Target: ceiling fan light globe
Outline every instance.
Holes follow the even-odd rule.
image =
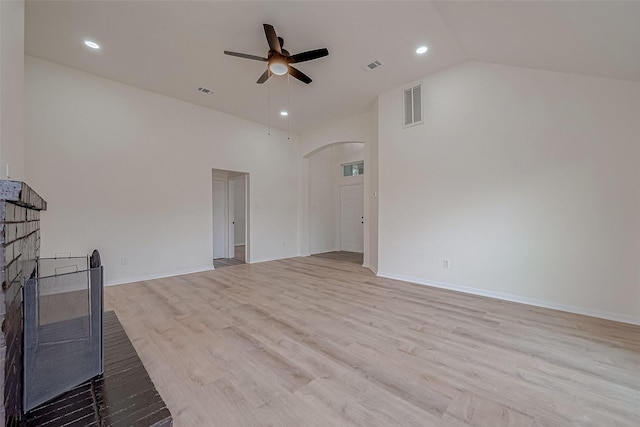
[[[286,64],[279,62],[274,62],[269,65],[270,70],[273,74],[278,75],[283,75],[287,73],[288,71],[288,67]]]

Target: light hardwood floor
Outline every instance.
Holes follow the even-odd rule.
[[[311,256],[335,260],[337,261],[350,262],[355,263],[361,265],[363,264],[363,253],[352,252],[344,251],[331,251],[333,252],[328,252],[313,254]]]
[[[245,245],[239,245],[234,247],[234,258],[224,258],[214,259],[213,262],[214,268],[220,268],[238,265],[245,263]]]
[[[358,265],[313,257],[306,257],[228,268],[208,272],[105,288],[106,308],[115,310],[158,389],[173,414],[176,426],[471,426],[640,426],[640,327],[378,278]]]

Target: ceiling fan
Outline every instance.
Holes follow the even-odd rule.
[[[283,48],[284,42],[283,38],[277,36],[274,27],[269,24],[263,24],[265,33],[269,46],[267,58],[254,55],[228,51],[223,51],[227,55],[264,62],[267,62],[267,70],[261,75],[257,81],[258,84],[263,84],[272,75],[283,75],[287,73],[306,84],[312,83],[312,79],[302,72],[290,65],[291,64],[304,62],[324,57],[329,54],[328,50],[325,48],[308,51],[292,55]]]

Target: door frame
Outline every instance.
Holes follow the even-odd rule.
[[[233,178],[229,178],[227,181],[227,201],[226,199],[227,209],[226,216],[227,222],[226,226],[227,230],[227,245],[226,252],[227,258],[235,258],[235,211],[234,196],[235,188]]]
[[[224,235],[222,238],[224,242],[224,258],[229,258],[229,249],[228,245],[229,237],[229,188],[228,179],[218,178],[216,177],[212,179],[212,245],[213,255],[212,259],[216,259],[215,254],[216,232],[215,228],[216,216],[215,218],[216,209],[215,202],[216,204],[215,189],[214,187],[216,182],[224,184],[224,196],[223,194],[224,206],[222,212],[224,216],[223,221],[225,225],[224,228]]]
[[[234,192],[235,190],[235,186],[239,183],[241,178],[244,183],[244,205],[245,217],[244,232],[245,262],[248,263],[249,253],[249,242],[248,244],[249,237],[249,174],[241,174],[243,175],[234,176],[229,178],[229,182],[234,181]],[[235,255],[235,207],[234,203],[235,199],[235,194],[229,198],[229,213],[234,217],[230,221],[229,227],[234,230],[233,236],[234,238],[229,238],[229,250]]]
[[[215,214],[213,190],[214,182],[224,182],[224,201],[225,205],[223,209],[225,229],[224,236],[225,258],[233,258],[235,255],[235,247],[233,227],[234,215],[233,195],[231,189],[231,181],[240,177],[244,177],[245,191],[245,263],[250,263],[250,256],[251,252],[250,247],[250,174],[246,172],[224,170],[213,168],[212,171],[212,229],[211,236],[212,260],[213,258],[215,241],[214,238],[214,228]]]

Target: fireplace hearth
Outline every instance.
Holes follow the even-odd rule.
[[[47,203],[24,182],[0,180],[0,281],[2,285],[0,296],[0,367],[0,396],[4,397],[0,409],[0,426],[24,427],[93,426],[146,426],[169,427],[173,424],[171,415],[155,387],[114,312],[103,314],[102,271],[100,257],[96,250],[90,258],[40,258],[40,212],[47,209]]]

